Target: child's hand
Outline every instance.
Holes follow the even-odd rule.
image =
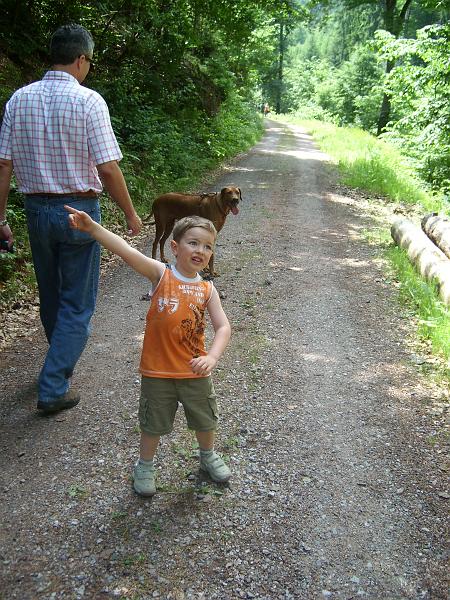
[[[82,211],[79,211],[67,205],[63,206],[69,213],[69,226],[74,229],[89,233],[95,225],[95,223],[88,214]]]
[[[202,356],[194,358],[189,363],[193,372],[199,375],[205,376],[210,374],[215,367],[218,361],[210,355],[205,355],[207,356]]]

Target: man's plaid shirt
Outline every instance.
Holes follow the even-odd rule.
[[[112,128],[108,108],[103,98],[96,92],[80,85],[72,75],[62,71],[49,71],[41,80],[17,90],[7,104],[0,134],[0,158],[12,160],[19,191],[26,193],[63,193],[93,191],[101,192],[102,185],[97,172],[96,165],[123,158]]]

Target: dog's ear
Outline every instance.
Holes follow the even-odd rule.
[[[240,189],[238,186],[237,190],[238,188],[240,200],[242,201],[241,187]]]

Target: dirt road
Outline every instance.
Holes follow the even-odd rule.
[[[151,502],[133,494],[129,474],[137,455],[138,362],[147,303],[139,300],[148,285],[127,267],[120,265],[103,278],[91,340],[73,378],[84,398],[77,408],[49,418],[38,417],[32,390],[46,346],[39,328],[3,352],[1,367],[1,598],[6,599],[237,599],[447,599],[445,527],[448,504],[444,447],[436,429],[441,417],[429,411],[430,387],[413,364],[405,343],[405,322],[398,315],[394,288],[387,283],[361,233],[371,220],[358,202],[333,191],[333,176],[307,135],[268,120],[265,138],[210,185],[213,190],[230,184],[241,186],[244,198],[239,216],[230,215],[219,237],[216,266],[221,275],[215,282],[233,326],[232,344],[214,375],[222,412],[217,448],[226,456],[234,475],[230,487],[222,487],[199,477],[193,437],[185,429],[183,415],[178,414],[175,433],[164,440],[157,458],[159,492]]]

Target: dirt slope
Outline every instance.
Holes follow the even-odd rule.
[[[211,190],[232,184],[241,186],[244,200],[239,216],[230,215],[219,239],[216,267],[222,275],[215,282],[233,326],[233,342],[214,376],[222,411],[217,448],[226,455],[235,476],[227,488],[199,478],[193,441],[179,413],[174,434],[163,441],[157,461],[160,491],[151,502],[132,492],[129,473],[137,454],[138,363],[147,303],[139,300],[148,285],[122,264],[103,279],[91,340],[73,378],[83,394],[83,401],[77,408],[46,419],[36,415],[33,388],[45,347],[42,331],[30,329],[30,341],[20,340],[3,352],[1,367],[1,418],[0,599],[110,598],[226,599],[442,599],[447,598],[445,528],[447,510],[445,450],[435,433],[441,419],[426,409],[431,389],[414,367],[405,345],[404,323],[398,315],[393,293],[375,264],[373,250],[361,240],[361,230],[371,224],[362,207],[350,198],[331,192],[333,182],[322,156],[302,132],[268,121],[266,138],[213,183]]]

